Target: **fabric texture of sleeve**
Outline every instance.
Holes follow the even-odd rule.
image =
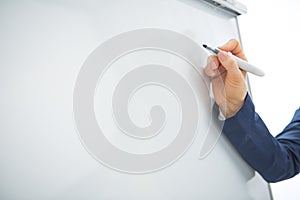
[[[299,173],[300,163],[300,109],[297,110],[291,122],[278,136],[274,137],[271,134],[263,121],[256,112],[251,97],[247,94],[244,105],[235,116],[232,117],[225,120],[223,131],[224,133],[247,163],[258,172],[259,172],[266,181],[271,182],[278,182],[292,177]]]

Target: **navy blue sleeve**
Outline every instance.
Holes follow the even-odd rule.
[[[259,173],[260,173],[265,180],[269,182],[278,182],[292,177],[299,173],[300,165],[300,109],[297,110],[292,120],[282,132],[278,136],[274,137],[272,136],[263,121],[255,111],[255,108],[249,95],[247,94],[244,105],[235,116],[225,120],[223,131],[224,133],[247,163]],[[280,116],[275,113],[275,116]]]

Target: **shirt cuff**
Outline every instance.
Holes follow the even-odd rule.
[[[225,121],[226,119],[225,115],[223,114],[220,108],[219,107],[219,112],[218,119],[221,121]]]
[[[218,119],[221,121],[225,121],[226,119],[225,115],[223,113],[219,107],[219,112]],[[244,103],[241,109],[240,110],[244,109],[242,108],[246,106],[244,105],[250,103],[247,101],[251,101],[251,99],[249,95],[248,96],[248,92],[247,95],[246,95]],[[236,115],[241,111],[239,111],[234,115]]]

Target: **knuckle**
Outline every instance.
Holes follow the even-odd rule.
[[[217,57],[218,56],[212,56],[211,61],[214,62],[215,66],[216,65],[220,62],[219,61]]]

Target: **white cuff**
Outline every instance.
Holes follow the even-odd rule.
[[[218,119],[222,121],[225,121],[226,119],[226,118],[222,112],[220,108],[219,109],[219,114]]]

